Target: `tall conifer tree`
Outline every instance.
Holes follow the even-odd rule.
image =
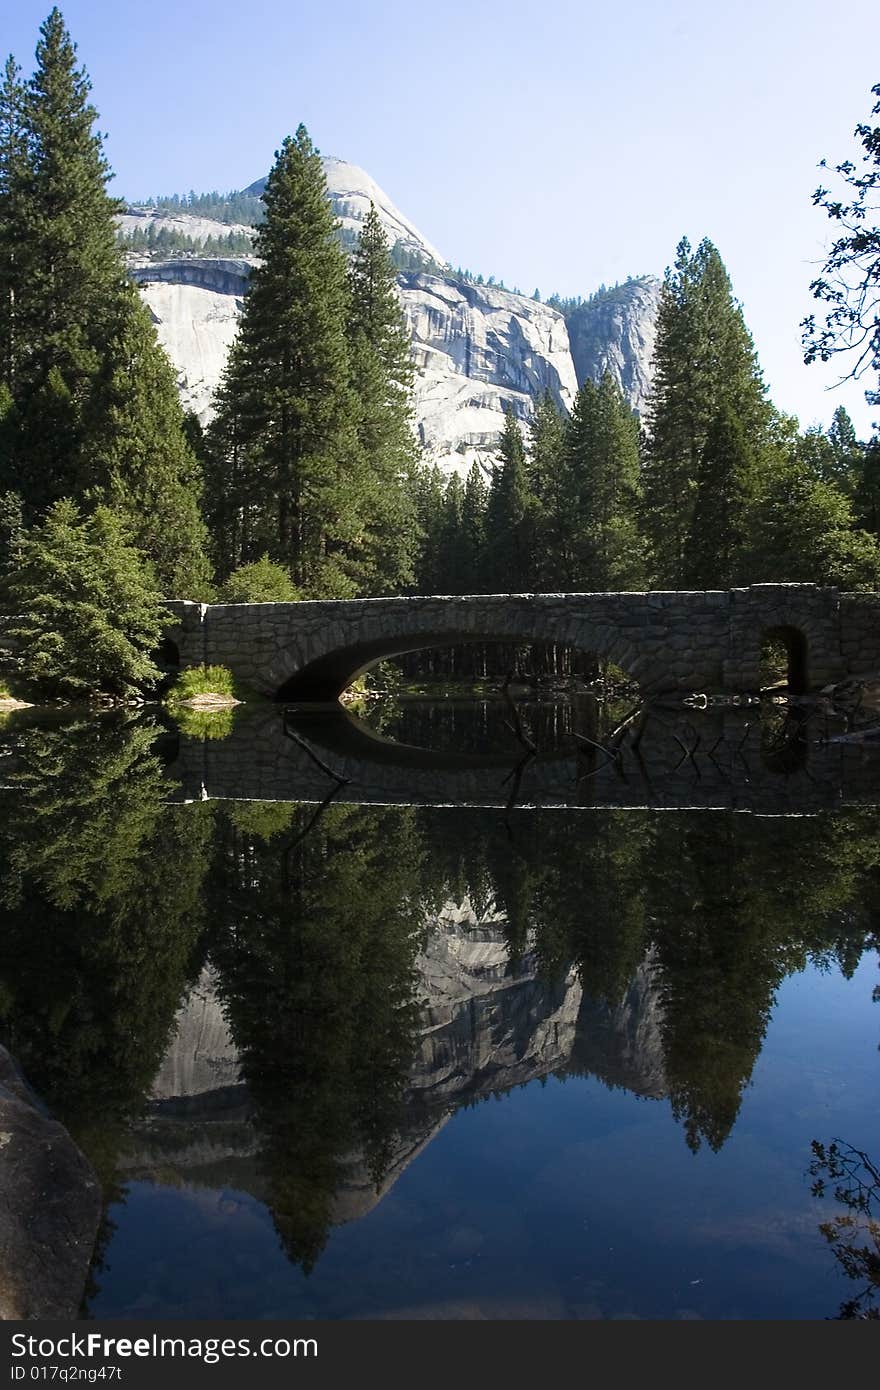
[[[462,583],[462,592],[480,592],[480,586],[486,535],[486,514],[488,491],[483,475],[478,464],[474,461],[466,479],[462,504],[461,522],[463,537],[464,571]]]
[[[346,327],[350,311],[345,259],[339,246],[321,161],[303,125],[293,138],[287,136],[278,152],[263,195],[267,216],[256,232],[256,252],[262,262],[252,270],[238,340],[228,362],[208,443],[210,490],[223,504],[212,514],[218,558],[223,574],[266,553],[288,569],[299,591],[311,596],[346,597],[357,593],[370,560],[364,513],[369,491],[357,439],[357,412],[353,396]]]
[[[397,293],[395,276],[387,241],[373,204],[363,223],[349,267],[349,305],[348,333],[352,388],[355,399],[357,441],[364,473],[365,556],[360,588],[365,593],[395,592],[412,581],[416,531],[412,483],[418,450],[413,426],[412,389],[414,373],[410,353],[410,336]]]
[[[17,357],[16,340],[16,316],[17,262],[26,249],[20,242],[21,217],[19,203],[23,189],[27,155],[27,141],[24,110],[25,93],[19,65],[11,56],[6,61],[0,96],[0,380],[7,395],[7,409],[12,406],[11,391]]]
[[[525,448],[521,429],[512,410],[506,410],[505,424],[499,448],[499,463],[494,467],[487,504],[486,519],[486,549],[487,579],[490,592],[527,592],[532,586],[534,563],[534,510],[528,487]]]
[[[442,592],[456,594],[464,593],[468,587],[469,559],[464,531],[463,518],[465,489],[461,479],[456,472],[447,481],[443,502],[443,525],[441,533],[441,556]]]
[[[642,586],[645,581],[644,547],[638,525],[639,485],[639,425],[610,374],[606,372],[599,384],[587,379],[579,392],[566,431],[563,459],[563,490],[567,500],[567,516],[562,519],[565,552],[571,557],[572,571],[569,581],[576,589],[588,591],[616,590]]]
[[[754,502],[756,483],[754,460],[742,425],[730,406],[723,406],[710,427],[697,473],[694,506],[685,553],[684,582],[687,587],[698,589],[725,588],[746,579],[742,566],[749,522],[750,506]]]
[[[417,469],[414,482],[414,493],[418,525],[419,547],[416,568],[416,581],[417,592],[424,594],[442,593],[446,587],[443,560],[444,504],[443,478],[436,464],[430,468],[424,466]]]
[[[548,590],[569,587],[571,568],[570,557],[567,551],[569,502],[564,487],[563,461],[565,446],[565,415],[549,389],[537,400],[531,423],[531,435],[527,470],[530,490],[535,501],[537,538],[535,561],[536,568],[535,581],[538,588]]]
[[[198,503],[198,468],[183,434],[183,418],[174,390],[174,376],[116,246],[115,218],[120,206],[106,191],[110,173],[99,134],[92,130],[98,115],[89,100],[90,84],[57,8],[40,29],[36,72],[22,85],[14,64],[7,63],[0,109],[0,494],[18,493],[28,520],[62,497],[113,504],[127,522],[132,538],[154,563],[165,591],[198,595],[209,580]]]
[[[739,418],[754,451],[760,448],[770,427],[772,415],[752,341],[732,292],[729,277],[716,248],[705,239],[694,254],[685,238],[678,246],[674,267],[667,271],[661,295],[654,363],[654,381],[649,413],[649,440],[643,473],[645,526],[654,554],[655,582],[677,588],[684,582],[687,540],[690,532],[700,461],[712,422],[725,405]]]

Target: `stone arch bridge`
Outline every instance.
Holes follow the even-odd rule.
[[[334,701],[357,676],[381,659],[413,651],[475,642],[556,643],[592,653],[619,666],[649,694],[720,690],[743,692],[759,688],[761,646],[767,635],[781,638],[788,649],[791,686],[804,690],[880,670],[880,594],[851,593],[807,584],[781,584],[716,591],[394,597],[358,600],[226,605],[168,601],[176,621],[166,636],[176,646],[181,665],[218,664],[228,667],[238,679],[267,696],[292,701]]]

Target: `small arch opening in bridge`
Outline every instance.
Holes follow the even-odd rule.
[[[181,658],[178,644],[168,637],[163,637],[154,653],[152,658],[155,665],[159,670],[160,676],[158,687],[160,693],[164,692],[179,676],[181,668]]]
[[[174,641],[167,637],[163,637],[154,656],[155,663],[164,671],[178,673],[181,663],[179,646]]]
[[[789,625],[784,625],[765,630],[761,637],[760,688],[764,690],[785,686],[789,694],[798,695],[805,694],[809,687],[808,662],[808,645],[806,636],[801,630]]]

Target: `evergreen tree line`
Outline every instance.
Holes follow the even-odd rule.
[[[235,192],[225,195],[214,193],[200,195],[193,193],[158,198],[149,204],[128,204],[124,210],[131,215],[144,215],[150,212],[199,216],[226,223],[240,223],[249,228],[256,228],[265,218],[265,206],[261,195]],[[225,237],[197,238],[163,226],[157,233],[152,220],[146,229],[135,228],[129,233],[118,232],[119,241],[127,249],[163,252],[170,250],[199,250],[211,255],[246,254],[253,252],[253,232],[232,231]],[[408,272],[424,272],[447,278],[454,278],[449,266],[438,263],[399,238],[390,247],[391,262],[396,270]],[[335,230],[338,239],[345,252],[352,252],[357,245],[358,233],[341,225]],[[483,280],[459,269],[455,277],[482,284]],[[237,211],[242,213],[241,218],[233,215]]]
[[[173,251],[199,252],[206,256],[226,256],[249,255],[253,249],[253,240],[250,234],[242,231],[231,231],[224,236],[196,237],[166,226],[157,227],[155,221],[151,220],[143,227],[135,227],[127,231],[119,230],[117,234],[117,242],[123,250],[153,254],[161,256]]]
[[[172,214],[183,213],[207,218],[228,224],[254,226],[263,220],[265,209],[260,195],[243,190],[233,190],[226,193],[215,191],[199,195],[193,190],[186,194],[156,197],[148,202],[129,205],[129,211],[140,212],[146,209]]]
[[[880,580],[879,440],[861,443],[844,408],[837,408],[830,429],[804,431],[770,404],[752,341],[717,249],[706,240],[693,252],[685,239],[664,279],[658,320],[653,392],[646,421],[642,427],[610,374],[583,384],[568,417],[548,393],[537,403],[526,435],[512,412],[507,413],[498,458],[488,479],[475,464],[466,480],[444,480],[437,469],[419,476],[418,509],[423,541],[416,577],[423,592],[502,592],[717,588],[756,582],[797,581],[837,584],[844,588],[874,588]]]
[[[19,646],[18,668],[41,693],[73,695],[97,688],[128,695],[159,676],[148,654],[157,648],[163,621],[162,596],[243,599],[346,596],[395,591],[411,583],[416,532],[412,485],[416,448],[411,418],[409,341],[396,293],[391,257],[377,215],[371,210],[349,259],[340,245],[319,157],[303,127],[283,145],[265,189],[265,218],[255,237],[258,257],[239,333],[219,394],[217,418],[206,439],[194,417],[183,417],[171,365],[126,268],[115,225],[122,206],[106,192],[110,176],[89,95],[91,86],[57,8],[41,27],[34,73],[27,81],[10,57],[0,90],[0,609],[22,616],[7,632]],[[190,199],[190,211],[210,211]]]

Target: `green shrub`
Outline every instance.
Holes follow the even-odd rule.
[[[235,698],[234,677],[227,667],[216,665],[200,665],[183,669],[166,696],[166,703],[173,705],[203,695],[218,695]]]
[[[265,552],[260,560],[238,567],[219,588],[217,601],[223,603],[252,603],[296,601],[299,595],[286,569],[269,558]]]

